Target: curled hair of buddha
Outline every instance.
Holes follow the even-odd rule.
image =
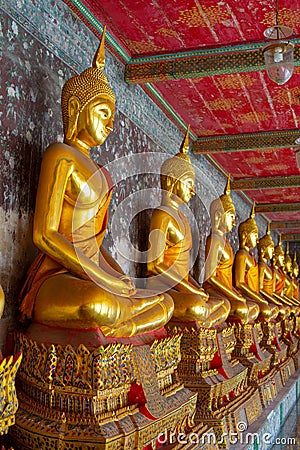
[[[98,96],[104,95],[115,102],[116,98],[114,93],[108,83],[107,78],[103,71],[105,64],[105,35],[106,27],[104,27],[100,43],[92,63],[92,67],[88,68],[82,73],[67,80],[62,90],[61,101],[62,113],[64,130],[65,136],[67,132],[69,124],[69,112],[68,107],[70,98],[76,97],[80,105],[79,112],[81,112],[87,104]]]
[[[279,257],[277,256],[284,255],[284,251],[282,247],[282,244],[281,235],[279,235],[278,243],[276,247],[274,249],[274,257],[277,258]]]
[[[270,246],[274,246],[274,244],[273,240],[271,236],[270,226],[270,222],[269,221],[267,226],[267,230],[266,234],[263,237],[259,239],[259,241],[257,245],[259,251],[260,251]]]
[[[242,242],[243,238],[243,237],[248,235],[252,232],[258,232],[258,228],[254,218],[255,218],[255,202],[254,202],[251,210],[250,217],[245,221],[241,223],[240,224],[238,228],[238,234],[240,242]]]
[[[212,223],[214,222],[216,215],[218,212],[222,214],[233,212],[231,213],[235,213],[235,209],[234,205],[230,196],[230,174],[228,174],[227,182],[224,190],[224,194],[223,194],[218,198],[214,200],[213,201],[210,206],[210,215]]]
[[[187,175],[194,177],[195,175],[195,171],[188,155],[189,146],[188,143],[188,138],[190,126],[188,125],[186,133],[182,143],[180,149],[179,153],[172,157],[167,159],[161,166],[161,186],[163,190],[168,190],[167,185],[167,178],[173,178],[174,182],[182,178]]]

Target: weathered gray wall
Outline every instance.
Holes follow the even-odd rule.
[[[0,242],[1,282],[6,295],[6,304],[4,316],[0,323],[0,347],[3,343],[8,326],[13,329],[18,309],[17,298],[28,267],[36,253],[32,240],[32,223],[41,157],[48,144],[62,138],[60,103],[61,89],[66,79],[89,66],[99,41],[61,1],[39,0],[3,0],[0,11],[1,65],[1,82],[0,89],[1,119],[0,136],[1,141],[0,212],[1,236]],[[115,129],[101,149],[94,149],[94,159],[109,167],[116,185],[110,209],[111,217],[108,232],[105,239],[106,245],[123,267],[126,272],[133,276],[143,276],[145,272],[144,255],[137,252],[146,250],[150,214],[152,208],[159,204],[159,170],[166,153],[176,154],[184,136],[139,86],[130,86],[123,82],[123,65],[107,52],[105,71],[117,97],[117,110]],[[210,229],[208,210],[210,202],[223,192],[226,181],[203,157],[191,157],[196,169],[197,181],[196,186],[197,196],[193,199],[187,212],[191,219],[194,241],[193,259],[195,263],[194,272],[201,282],[205,241]],[[236,206],[239,220],[247,219],[251,207],[233,192],[232,196]],[[258,216],[257,220],[261,235],[265,233],[266,225],[264,220]],[[237,229],[229,236],[233,246],[237,250]]]

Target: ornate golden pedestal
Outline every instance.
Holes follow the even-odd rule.
[[[281,364],[286,360],[288,348],[286,344],[282,339],[282,323],[280,322],[272,323],[274,322],[263,322],[261,323],[263,334],[263,338],[261,342],[262,347],[268,351],[272,355],[271,362],[271,367],[276,367]]]
[[[297,317],[291,317],[282,321],[282,338],[283,342],[287,345],[287,359],[289,360],[289,364],[283,369],[282,374],[282,378],[284,385],[290,374],[294,373],[298,369],[299,365],[300,351],[299,352],[300,337],[298,332],[297,323]]]
[[[41,327],[40,331],[36,329],[16,334],[16,345],[23,353],[23,360],[17,379],[17,386],[20,406],[16,418],[16,424],[10,431],[16,448],[20,450],[55,449],[67,448],[77,450],[98,449],[155,449],[155,442],[160,434],[164,431],[175,434],[183,430],[191,430],[196,404],[196,394],[183,387],[178,378],[177,368],[180,358],[180,334],[169,337],[164,332],[161,336],[149,333],[145,338],[137,337],[133,342],[112,342],[105,345],[91,345],[104,339],[99,330],[86,331],[74,337],[74,345],[50,344],[46,341],[47,327]],[[31,338],[39,335],[43,341]],[[57,336],[53,330],[48,336]],[[80,340],[85,343],[77,345]],[[65,334],[63,340],[67,339]]]
[[[18,401],[15,386],[15,378],[22,359],[22,355],[20,351],[16,356],[9,356],[2,359],[0,356],[0,435],[7,434],[10,426],[14,425],[15,421],[15,415],[18,408]],[[1,357],[1,351],[0,354]]]
[[[267,324],[259,322],[258,323],[245,325],[237,324],[236,327],[237,345],[234,352],[236,356],[248,369],[248,376],[249,384],[258,390],[261,408],[264,408],[276,398],[278,392],[282,386],[281,379],[278,375],[278,365],[280,361],[285,361],[286,355],[286,349],[282,348],[282,355],[279,350],[277,354],[275,335],[276,331],[275,324]]]
[[[197,410],[195,416],[196,423],[203,423],[213,428],[216,435],[219,447],[228,448],[229,443],[227,437],[231,432],[239,432],[238,425],[242,420],[247,424],[251,423],[257,418],[261,411],[261,407],[257,410],[256,403],[260,404],[258,392],[256,393],[254,388],[248,388],[247,375],[248,369],[231,356],[236,344],[234,326],[223,326],[218,329],[208,329],[202,328],[195,322],[183,324],[172,320],[167,326],[169,333],[176,335],[179,331],[183,334],[181,344],[182,359],[178,366],[178,372],[186,387],[198,393]]]

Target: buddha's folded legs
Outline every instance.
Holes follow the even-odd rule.
[[[115,327],[110,328],[108,327],[102,327],[101,329],[105,336],[112,336],[117,337],[128,336],[132,336],[136,334],[140,334],[145,333],[152,330],[156,330],[160,328],[166,324],[171,318],[173,313],[174,304],[171,296],[167,294],[163,294],[161,303],[155,305],[151,308],[141,313],[130,320],[119,324]]]
[[[278,317],[279,315],[281,319],[283,319],[287,318],[290,314],[291,310],[289,306],[279,305],[277,305],[279,310]]]
[[[210,304],[211,308],[211,313],[208,319],[204,322],[203,326],[207,328],[210,328],[218,325],[225,322],[229,314],[230,308],[230,302],[225,298],[222,299],[218,298],[209,298],[208,302],[206,303]]]
[[[219,298],[210,298],[206,301],[198,295],[181,292],[174,290],[170,290],[169,292],[174,301],[174,318],[184,321],[197,321],[202,327],[209,328],[225,321],[229,312],[229,303],[227,299]]]
[[[204,299],[199,296],[195,294],[191,294],[184,292],[174,290],[176,289],[172,289],[167,292],[172,296],[174,303],[174,318],[184,321],[190,321],[197,320],[200,324],[205,322],[209,317],[211,313],[211,306]]]
[[[231,299],[230,302],[231,305],[230,316],[239,319],[244,323],[248,323],[249,321],[249,311],[246,300],[241,300]],[[258,309],[257,316],[259,312],[259,307]]]
[[[255,320],[259,316],[260,310],[259,305],[254,302],[249,300],[247,301],[248,313],[248,321],[251,322]]]
[[[111,330],[128,322],[132,334],[141,333],[141,320],[145,321],[144,327],[147,331],[160,328],[169,320],[173,311],[173,301],[168,295],[160,294],[150,296],[146,298],[141,297],[142,292],[138,291],[136,296],[130,297],[124,297],[118,296],[100,287],[88,280],[81,280],[69,274],[60,274],[47,279],[40,288],[36,298],[34,312],[34,320],[39,323],[70,328],[83,328],[100,327],[111,336]]]
[[[273,320],[277,317],[279,313],[279,309],[276,305],[272,304],[266,304],[268,305],[263,304],[259,304],[260,312],[260,313],[259,317],[263,319],[264,320],[269,321]]]

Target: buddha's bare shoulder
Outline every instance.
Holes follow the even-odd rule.
[[[81,155],[81,154],[76,148],[62,142],[57,142],[50,144],[45,151],[43,158],[50,159],[78,159]]]

